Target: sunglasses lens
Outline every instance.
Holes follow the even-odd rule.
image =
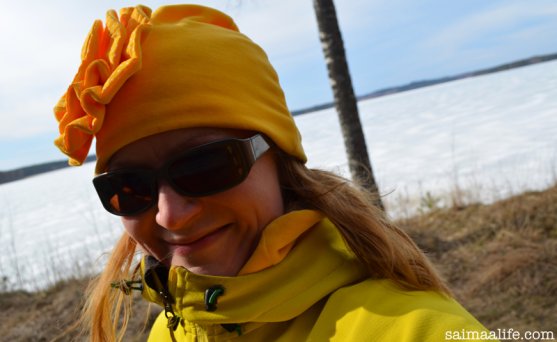
[[[102,175],[94,179],[94,184],[104,206],[107,210],[117,215],[123,216],[136,214],[149,208],[152,204],[154,200],[153,190],[154,186],[153,178],[151,174],[147,172],[124,172],[120,173],[116,172]]]
[[[171,164],[168,170],[168,174],[170,179],[179,190],[184,194],[192,196],[203,196],[226,190],[242,182],[245,178],[249,169],[244,161],[242,147],[238,144],[231,142],[224,142],[208,145],[197,150],[192,151],[183,157],[176,160]]]

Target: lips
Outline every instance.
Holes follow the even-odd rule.
[[[219,237],[227,231],[230,225],[226,225],[224,226],[204,235],[181,241],[168,241],[168,243],[172,248],[174,253],[181,255],[188,254],[201,250],[209,246],[212,242],[216,241]]]

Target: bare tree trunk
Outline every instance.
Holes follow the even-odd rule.
[[[312,0],[317,19],[321,43],[328,70],[329,77],[334,95],[336,109],[338,114],[344,140],[350,170],[353,180],[370,191],[378,194],[378,188],[375,181],[358,112],[357,103],[353,89],[347,62],[342,38],[337,19],[336,12],[333,0]],[[376,205],[384,209],[381,199],[377,195]]]

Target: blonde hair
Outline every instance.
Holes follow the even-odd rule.
[[[330,172],[308,168],[300,161],[290,156],[278,151],[277,163],[285,204],[286,210],[304,209],[315,209],[324,213],[338,228],[347,244],[366,268],[370,277],[381,279],[389,279],[406,290],[431,290],[450,296],[450,291],[425,256],[407,234],[387,220],[383,212],[374,205],[376,197],[347,180]],[[136,244],[125,232],[114,249],[102,274],[92,282],[87,293],[88,299],[84,308],[81,323],[85,330],[90,330],[92,341],[121,341],[124,335],[131,308],[131,297],[111,288],[111,283],[137,275],[137,267],[132,267]]]
[[[279,151],[278,156],[278,166],[285,203],[287,210],[302,209],[315,209],[324,213],[339,230],[346,243],[366,268],[370,277],[389,279],[404,289],[413,290],[431,290],[450,295],[450,291],[424,254],[405,232],[386,219],[384,212],[375,205],[378,195],[363,189],[350,181],[330,172],[314,169],[309,169],[301,162]]]
[[[91,281],[86,291],[86,301],[82,311],[82,315],[77,323],[80,327],[83,335],[90,333],[90,341],[122,341],[131,315],[132,296],[128,295],[123,291],[116,290],[110,285],[125,279],[129,279],[135,277],[138,273],[139,269],[139,265],[133,266],[137,243],[125,232],[116,244],[102,273]]]

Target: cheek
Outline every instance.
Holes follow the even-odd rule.
[[[217,203],[233,213],[237,220],[249,227],[253,231],[259,231],[276,218],[284,213],[282,195],[275,166],[274,161],[271,155],[265,155],[253,165],[247,178],[239,185],[225,192],[212,196],[213,203]]]
[[[137,220],[133,219],[125,218],[127,217],[122,217],[121,220],[122,223],[124,228],[130,236],[131,236],[135,239],[137,228]]]
[[[269,154],[266,159],[260,160],[262,163],[254,168],[248,183],[249,191],[254,195],[252,199],[254,207],[259,208],[260,212],[264,213],[268,220],[271,220],[283,214],[284,212],[282,194],[279,183],[277,171],[273,159]]]
[[[154,239],[150,236],[153,229],[149,227],[144,214],[140,216],[135,218],[122,217],[121,221],[126,231],[138,244],[144,248]]]
[[[266,182],[257,186],[259,196],[256,200],[258,205],[263,207],[273,219],[283,214],[284,212],[282,194],[278,182]]]

